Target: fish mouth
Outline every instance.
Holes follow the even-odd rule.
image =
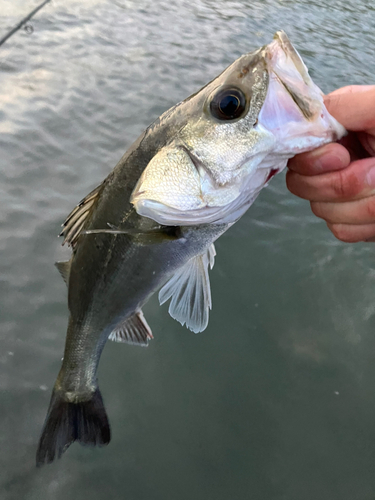
[[[304,81],[306,85],[310,86],[310,84],[312,81],[309,75],[306,67],[302,60],[301,56],[299,54],[290,41],[288,37],[284,31],[277,31],[274,36],[273,39],[277,41],[286,55],[291,58],[296,68],[300,74]]]
[[[346,132],[328,112],[324,105],[323,98],[324,94],[312,80],[305,65],[297,51],[293,46],[286,34],[282,31],[277,31],[271,43],[263,48],[263,56],[267,66],[269,80],[267,94],[258,118],[259,125],[271,132],[276,139],[277,146],[274,152],[286,154],[291,156],[300,152],[320,146],[324,141],[335,140]]]
[[[270,76],[276,78],[301,112],[304,118],[310,121],[314,120],[321,110],[321,96],[323,95],[313,82],[301,57],[290,41],[288,37],[284,31],[277,31],[274,36],[274,41],[265,47],[265,57],[268,64],[268,68]]]

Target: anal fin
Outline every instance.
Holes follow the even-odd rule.
[[[143,314],[142,310],[139,310],[122,322],[113,330],[109,336],[109,339],[118,342],[128,343],[133,345],[148,346],[148,339],[154,339],[150,328]]]
[[[171,316],[191,330],[196,333],[203,331],[207,326],[209,318],[209,311],[212,306],[210,284],[208,272],[209,266],[212,270],[216,253],[213,243],[206,251],[206,252],[191,259],[180,269],[175,274],[163,287],[159,293],[159,297],[160,305],[171,299],[168,311]]]

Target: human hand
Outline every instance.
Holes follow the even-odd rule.
[[[289,161],[286,180],[288,189],[294,194],[309,201],[314,214],[326,221],[329,228],[338,239],[346,242],[375,241],[375,85],[373,86],[350,86],[339,89],[326,96],[324,102],[329,111],[350,133],[337,143],[332,143],[296,156]]]

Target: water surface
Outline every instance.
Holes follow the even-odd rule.
[[[311,214],[308,203],[289,194],[283,175],[276,177],[243,219],[217,242],[217,259],[211,278],[214,305],[208,329],[198,336],[180,327],[154,297],[143,310],[156,338],[147,349],[109,343],[104,351],[99,372],[101,388],[112,426],[113,441],[106,449],[86,449],[74,444],[59,462],[36,471],[34,464],[35,449],[63,351],[67,317],[66,288],[52,263],[70,254],[56,238],[61,222],[78,201],[105,177],[128,147],[158,115],[205,84],[241,54],[270,41],[275,30],[284,29],[303,56],[315,80],[325,92],[350,83],[363,84],[374,83],[375,10],[372,2],[285,0],[242,1],[54,0],[32,19],[33,35],[21,30],[0,48],[0,299],[1,303],[0,398],[0,496],[2,500],[96,500],[124,498],[131,500],[354,500],[375,499],[375,273],[373,244],[346,245],[335,240],[323,223]],[[0,32],[2,36],[40,1],[0,0]]]

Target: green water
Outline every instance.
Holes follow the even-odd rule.
[[[205,332],[196,336],[171,319],[154,297],[143,310],[156,338],[147,349],[109,343],[104,351],[99,372],[100,384],[112,426],[112,443],[105,449],[87,449],[74,444],[58,463],[36,470],[34,463],[36,446],[62,356],[67,319],[66,288],[52,263],[70,254],[56,238],[61,222],[77,202],[101,181],[143,129],[162,112],[205,84],[238,56],[270,41],[275,30],[284,28],[304,58],[316,83],[326,92],[349,83],[374,83],[375,10],[372,1],[240,1],[53,0],[32,20],[33,35],[21,30],[0,48],[0,500],[251,500],[375,500],[375,244],[346,245],[335,240],[323,223],[311,214],[308,204],[287,192],[283,175],[277,176],[242,220],[217,242],[217,261],[211,275],[213,303],[210,324]],[[40,1],[0,0],[0,37]]]

